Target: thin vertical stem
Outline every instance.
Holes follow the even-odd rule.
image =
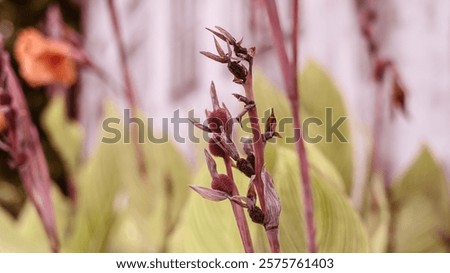
[[[118,47],[123,79],[125,84],[125,94],[130,108],[133,116],[136,116],[136,111],[137,103],[134,91],[128,66],[127,57],[123,40],[120,28],[119,21],[114,2],[114,0],[108,0],[108,6],[113,26],[116,43]],[[135,148],[137,162],[140,174],[145,181],[147,180],[147,171],[145,161],[145,157],[137,141],[138,132],[136,131],[136,127],[133,127],[131,132],[132,136],[131,140]]]
[[[266,231],[267,236],[272,253],[280,253],[280,248],[279,237],[279,233],[278,229],[271,229]]]
[[[296,149],[299,159],[299,169],[301,173],[305,214],[307,243],[308,251],[312,253],[317,252],[313,204],[311,180],[309,170],[309,163],[308,163],[304,141],[301,135],[300,123],[301,119],[300,114],[298,82],[297,72],[298,38],[298,12],[299,6],[298,1],[293,1],[294,10],[293,27],[294,33],[292,34],[293,44],[293,54],[294,60],[290,64],[285,45],[280,23],[276,4],[274,0],[265,0],[265,4],[271,26],[271,30],[280,65],[291,107],[294,123],[294,136],[296,139]]]
[[[257,193],[259,197],[261,208],[264,214],[266,213],[266,206],[264,194],[264,184],[261,176],[264,164],[264,144],[261,135],[261,130],[256,105],[248,111],[253,137],[253,146],[255,157],[255,186]],[[274,229],[266,230],[266,235],[268,239],[271,250],[274,254],[280,252],[280,249],[278,233],[278,229]],[[250,64],[249,71],[244,87],[247,99],[254,101],[253,82],[252,71],[252,64]]]
[[[253,253],[254,249],[246,217],[243,208],[239,205],[231,201],[231,204],[236,221],[239,231],[245,252],[248,253]],[[239,194],[237,187],[234,180],[231,163],[229,157],[224,157],[224,161],[226,168],[228,176],[232,179],[233,183],[233,189],[232,196],[238,196]]]
[[[264,144],[262,140],[261,134],[261,130],[256,105],[248,111],[253,137],[253,147],[255,155],[255,182],[256,188],[259,198],[262,211],[265,212],[266,206],[265,208],[264,189],[263,191],[264,186],[261,177],[262,168],[264,165]],[[254,101],[253,83],[252,74],[252,68],[251,65],[248,73],[246,82],[244,85],[245,93],[247,98]]]

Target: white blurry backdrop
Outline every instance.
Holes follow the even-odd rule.
[[[162,124],[159,120],[164,117],[172,117],[175,110],[180,108],[182,116],[187,116],[187,111],[194,109],[197,117],[202,117],[204,109],[211,106],[208,94],[210,81],[214,80],[218,89],[220,98],[231,106],[236,105],[230,93],[239,90],[239,86],[232,83],[226,69],[200,55],[199,50],[213,50],[212,35],[204,27],[222,26],[237,36],[244,36],[245,44],[257,46],[257,64],[281,90],[282,85],[277,58],[271,43],[271,36],[262,0],[146,0],[116,0],[116,4],[127,51],[129,65],[140,106],[148,116],[155,119],[155,125]],[[398,117],[383,128],[381,157],[390,177],[396,177],[406,168],[424,143],[429,146],[450,175],[450,0],[374,0],[378,13],[376,35],[382,55],[394,61],[408,91],[407,104],[408,118]],[[360,34],[354,0],[301,0],[300,59],[300,67],[311,59],[319,63],[329,72],[342,92],[349,111],[354,144],[355,184],[353,201],[359,205],[372,132],[375,85],[372,81],[370,64],[365,42]],[[117,50],[106,0],[83,1],[82,13],[86,47],[96,63],[120,83],[121,75]],[[99,134],[102,101],[106,99],[101,89],[108,88],[94,76],[85,71],[82,82],[82,122],[86,129],[88,138],[84,153],[92,151]],[[278,0],[278,5],[284,29],[289,30],[291,0]],[[191,144],[180,144],[188,156]],[[118,98],[123,107],[127,105]]]

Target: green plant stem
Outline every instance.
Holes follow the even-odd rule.
[[[292,113],[294,121],[294,136],[296,140],[296,149],[299,160],[299,168],[302,178],[303,198],[305,214],[307,247],[309,252],[313,253],[317,252],[316,236],[313,205],[312,188],[309,170],[309,164],[307,157],[304,141],[301,135],[301,121],[299,101],[298,79],[297,75],[298,35],[298,1],[294,0],[293,33],[292,37],[293,41],[293,55],[295,59],[290,64],[285,46],[276,4],[274,0],[265,0],[265,4],[271,26],[271,30],[274,41],[274,45],[276,49],[286,87],[287,94],[289,98]]]
[[[236,221],[245,252],[248,253],[254,253],[254,249],[249,229],[246,217],[243,208],[234,202],[230,201]],[[230,158],[225,156],[224,161],[226,168],[227,174],[233,182],[233,189],[232,196],[239,196],[239,192],[234,180]]]

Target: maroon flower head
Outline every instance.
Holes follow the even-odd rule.
[[[233,182],[229,176],[224,174],[220,174],[212,178],[211,187],[212,189],[224,192],[230,195],[232,194],[233,190]]]
[[[210,152],[213,156],[225,158],[227,155],[227,154],[219,144],[220,143],[217,143],[221,141],[219,136],[215,135],[214,135],[209,139],[208,143],[208,147]]]
[[[221,127],[225,129],[227,123],[231,118],[228,112],[225,108],[219,108],[211,112],[208,112],[208,120],[207,118],[208,127],[211,131],[217,133],[221,133]]]

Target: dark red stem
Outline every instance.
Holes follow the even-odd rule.
[[[255,184],[256,188],[259,198],[262,211],[265,212],[264,186],[262,181],[261,176],[262,169],[264,165],[264,144],[262,140],[261,134],[261,130],[256,105],[248,111],[253,137],[253,147],[255,155]],[[245,92],[248,99],[254,101],[253,83],[252,74],[252,68],[251,65],[248,73],[246,82],[244,85]]]
[[[254,253],[254,249],[246,217],[243,208],[235,202],[230,201],[236,221],[241,238],[244,249],[246,253]],[[233,183],[233,189],[232,196],[239,196],[239,192],[237,187],[234,181],[231,162],[229,158],[225,156],[224,161],[228,176],[232,179]]]
[[[309,166],[304,141],[301,135],[301,122],[299,102],[298,78],[297,75],[298,40],[298,15],[299,5],[298,0],[294,0],[293,4],[294,12],[292,41],[293,39],[293,55],[294,59],[290,64],[285,45],[276,4],[274,0],[265,0],[266,9],[269,19],[273,38],[281,69],[290,103],[294,121],[294,136],[296,139],[296,148],[299,159],[299,168],[302,179],[304,205],[306,226],[307,243],[308,251],[312,253],[317,252],[313,204],[311,178],[310,179]]]
[[[130,108],[133,116],[136,116],[136,111],[137,103],[134,91],[128,66],[127,57],[124,44],[122,37],[119,21],[114,2],[114,0],[108,0],[108,6],[113,26],[116,43],[118,47],[123,79],[125,84],[125,94]],[[145,157],[143,153],[138,144],[137,139],[138,132],[136,132],[136,127],[133,127],[132,132],[132,141],[134,145],[136,153],[138,167],[141,175],[146,182],[148,176],[145,161]]]
[[[264,184],[261,175],[264,164],[264,145],[263,140],[261,136],[261,130],[256,105],[248,111],[253,137],[253,148],[255,156],[255,186],[261,207],[263,213],[266,213],[266,206],[264,194]],[[278,234],[278,229],[271,229],[266,231],[266,235],[268,239],[271,250],[274,253],[278,253],[280,250]],[[252,72],[252,63],[249,66],[249,72],[246,81],[244,85],[245,92],[248,99],[254,101],[253,83]]]

